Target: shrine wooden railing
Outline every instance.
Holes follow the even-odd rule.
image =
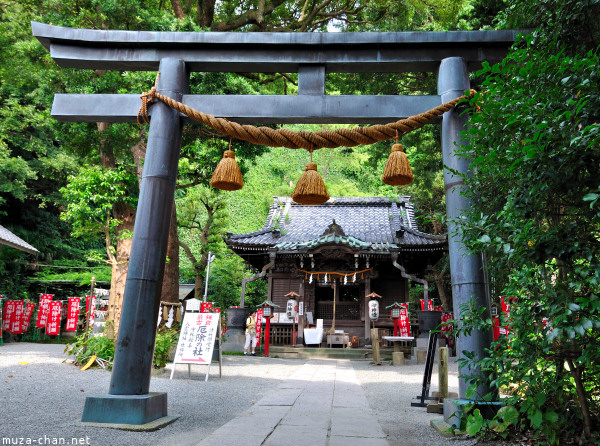
[[[360,302],[337,302],[335,306],[335,316],[336,320],[360,320]],[[317,302],[316,307],[316,313],[315,318],[320,319],[329,320],[333,319],[333,302]]]
[[[270,330],[270,338],[269,340],[271,345],[290,345],[292,342],[292,324],[288,325],[271,325]],[[261,345],[264,346],[264,334],[263,336],[263,340],[261,340]]]

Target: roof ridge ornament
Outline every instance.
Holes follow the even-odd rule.
[[[328,226],[321,236],[321,237],[329,235],[342,236],[346,237],[346,235],[343,229],[340,225],[335,222],[335,219],[333,219],[332,223]]]

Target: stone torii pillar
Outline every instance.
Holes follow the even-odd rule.
[[[167,393],[150,393],[149,390],[161,290],[166,258],[166,251],[177,175],[182,133],[182,121],[177,112],[163,103],[156,103],[153,107],[147,146],[146,160],[144,164],[123,303],[122,312],[109,391],[108,395],[87,397],[82,418],[83,422],[130,424],[139,425],[161,420],[161,426],[177,419],[167,415]],[[179,101],[187,90],[190,77],[182,60],[170,58],[160,60],[160,74],[157,90],[163,94]]]
[[[460,194],[464,188],[461,178],[453,173],[450,169],[462,174],[467,174],[469,166],[469,160],[456,156],[455,151],[463,142],[459,133],[465,129],[467,118],[460,110],[454,109],[443,114],[442,129],[442,147],[444,167],[444,181],[449,234],[448,238],[454,317],[460,323],[460,305],[466,303],[473,299],[477,308],[485,308],[485,313],[488,318],[490,311],[482,256],[469,253],[461,239],[460,228],[455,221],[471,207],[470,198]],[[438,79],[438,92],[443,102],[452,100],[463,95],[470,87],[469,75],[465,61],[457,56],[441,60]],[[460,359],[465,357],[463,350],[473,352],[479,359],[486,356],[485,349],[490,347],[492,338],[491,328],[488,332],[473,331],[470,336],[461,336],[457,338],[457,354]],[[459,397],[464,398],[469,385],[468,381],[463,377],[459,377]],[[480,384],[476,393],[477,399],[487,394],[490,390],[489,386]],[[461,368],[460,374],[478,374],[477,369]]]

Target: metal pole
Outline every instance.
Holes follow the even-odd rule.
[[[143,172],[123,303],[123,307],[109,392],[112,395],[148,395],[152,367],[155,336],[168,239],[177,173],[182,131],[182,123],[178,113],[162,102],[153,103],[146,157]],[[166,57],[160,61],[160,74],[157,90],[167,96],[180,101],[187,88],[189,76],[182,60]]]
[[[471,207],[471,199],[461,194],[464,188],[461,177],[453,174],[451,169],[465,175],[469,169],[469,160],[456,156],[455,151],[458,145],[464,144],[458,133],[465,129],[467,116],[461,114],[461,110],[453,109],[443,115],[442,130],[442,143],[444,170],[444,178],[449,238],[449,251],[454,313],[454,318],[460,322],[459,306],[474,299],[476,308],[486,308],[485,317],[489,317],[489,302],[483,267],[482,256],[469,253],[461,238],[461,229],[457,222],[458,218]],[[443,103],[461,96],[470,86],[468,71],[465,61],[458,57],[443,59],[439,68],[438,91]],[[464,357],[463,351],[474,352],[476,357],[482,358],[486,357],[485,349],[491,345],[491,331],[482,332],[474,329],[470,335],[461,335],[457,340],[457,352],[459,359]],[[463,378],[459,378],[459,397],[464,399],[469,383]],[[477,400],[490,392],[488,384],[483,384],[478,387],[475,397]],[[470,375],[478,373],[478,369],[460,368],[460,374]]]
[[[206,272],[205,283],[205,287],[203,301],[207,303],[207,295],[208,285],[210,270],[210,266],[211,262],[215,259],[215,256],[209,251],[208,255],[208,259]]]

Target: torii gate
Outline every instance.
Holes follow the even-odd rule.
[[[482,61],[499,62],[516,38],[517,31],[353,33],[246,33],[110,31],[66,28],[32,22],[33,34],[50,52],[52,58],[62,67],[94,69],[160,71],[159,92],[205,113],[243,123],[387,123],[421,113],[463,95],[470,88],[469,71],[480,68]],[[179,113],[160,102],[151,107],[151,121],[123,303],[122,315],[110,387],[107,395],[87,398],[82,420],[87,422],[139,424],[169,422],[166,393],[149,393],[157,320],[184,119]],[[418,72],[438,70],[438,96],[338,96],[325,94],[325,74],[335,72]],[[298,96],[187,95],[190,71],[216,72],[298,72]],[[140,104],[139,94],[56,94],[51,115],[61,121],[98,122],[135,122]],[[455,144],[462,144],[459,134],[468,118],[453,110],[444,114],[442,121],[442,143],[446,199],[450,235],[457,230],[453,220],[470,207],[469,199],[460,195],[463,182],[448,169],[467,173],[468,161],[454,156]],[[460,239],[450,236],[449,244],[454,313],[459,318],[459,305],[473,298],[478,306],[490,310],[481,256],[468,253]],[[458,339],[459,357],[466,349],[483,358],[491,340],[491,332],[487,333],[474,332]],[[464,399],[468,384],[460,378],[459,396]],[[489,388],[479,388],[479,395],[487,394]]]

